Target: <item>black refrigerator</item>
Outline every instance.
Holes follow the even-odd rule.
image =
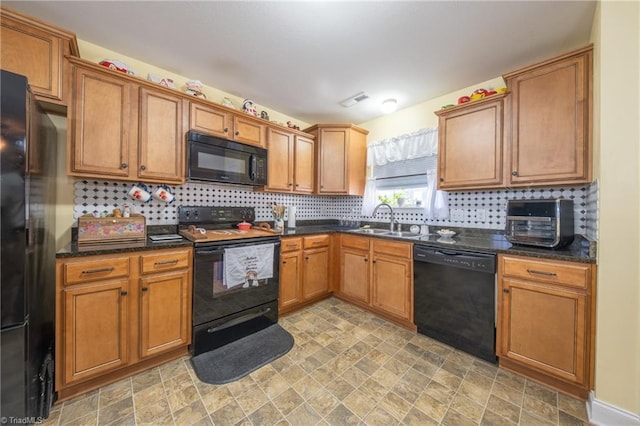
[[[26,77],[2,70],[0,90],[1,98],[0,116],[1,124],[0,155],[0,220],[1,224],[0,237],[1,328],[0,341],[0,392],[1,406],[0,417],[8,423],[33,423],[48,416],[53,400],[55,289],[55,199],[56,130],[50,119],[41,109],[31,92]]]

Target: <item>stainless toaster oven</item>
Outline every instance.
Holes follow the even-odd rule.
[[[506,230],[506,239],[513,244],[526,245],[553,248],[559,248],[571,244],[574,238],[574,219],[573,200],[563,199],[542,199],[538,200],[508,200],[507,205]]]

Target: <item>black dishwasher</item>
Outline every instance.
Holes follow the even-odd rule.
[[[496,254],[471,251],[446,249],[415,244],[414,249],[414,317],[418,332],[473,355],[493,363],[497,361],[495,350],[495,288]]]

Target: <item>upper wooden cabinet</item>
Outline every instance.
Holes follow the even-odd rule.
[[[185,157],[184,152],[188,105],[187,101],[181,97],[169,94],[162,91],[141,87],[139,94],[139,120],[138,167],[137,176],[144,181],[183,183],[185,179]]]
[[[268,191],[303,193],[311,193],[313,189],[314,175],[314,139],[274,128],[268,128],[268,184],[264,189]]]
[[[257,118],[252,118],[246,114],[242,115],[238,114],[233,116],[234,130],[232,139],[238,142],[264,147],[266,146],[266,134],[267,126],[259,121]]]
[[[592,96],[592,46],[589,46],[507,74],[503,76],[511,93],[507,100],[506,126],[505,131],[510,150],[508,168],[509,186],[527,186],[532,184],[551,185],[591,182]]]
[[[233,115],[229,112],[219,108],[211,107],[200,102],[190,101],[190,130],[208,134],[228,139],[233,139]]]
[[[365,182],[367,130],[358,127],[350,124],[319,124],[304,130],[304,132],[314,135],[316,139],[315,153],[316,163],[316,171],[315,194],[363,195]]]
[[[484,99],[435,112],[439,116],[438,183],[438,188],[442,189],[485,188],[500,187],[504,185],[503,152],[504,148],[503,139],[503,108],[505,95],[494,95]]]
[[[2,69],[26,76],[33,91],[38,99],[46,103],[65,106],[68,102],[67,95],[69,82],[68,77],[68,65],[65,59],[65,55],[80,56],[75,35],[66,31],[33,18],[27,17],[5,8],[0,8],[0,61]]]
[[[71,59],[73,72],[73,101],[70,106],[68,118],[68,171],[70,175],[165,183],[183,183],[185,179],[184,141],[188,119],[188,104],[186,99],[165,89],[137,84],[136,80],[122,77],[99,65],[88,64],[80,60]]]

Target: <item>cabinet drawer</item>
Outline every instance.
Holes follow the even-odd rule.
[[[582,264],[566,262],[538,260],[527,259],[504,256],[502,259],[503,275],[506,276],[551,283],[562,284],[574,287],[583,288],[587,288],[589,282],[591,278],[591,266]]]
[[[411,243],[396,242],[377,239],[373,240],[373,248],[375,253],[382,253],[398,257],[409,258],[411,257]]]
[[[120,277],[128,277],[130,272],[129,267],[129,257],[124,257],[119,257],[103,259],[94,259],[83,261],[72,261],[64,264],[63,270],[64,272],[64,285],[76,284]]]
[[[285,252],[296,251],[302,249],[302,239],[301,237],[298,237],[294,238],[288,238],[282,239],[281,246],[281,252]]]
[[[329,245],[329,235],[316,235],[314,236],[304,237],[304,249],[316,248],[320,247],[324,247]]]
[[[142,274],[161,272],[171,270],[186,268],[190,267],[189,251],[176,251],[172,252],[145,254],[140,256],[140,270]]]
[[[370,244],[370,239],[367,237],[363,237],[347,235],[342,235],[341,242],[342,247],[349,247],[364,250],[369,250]]]

